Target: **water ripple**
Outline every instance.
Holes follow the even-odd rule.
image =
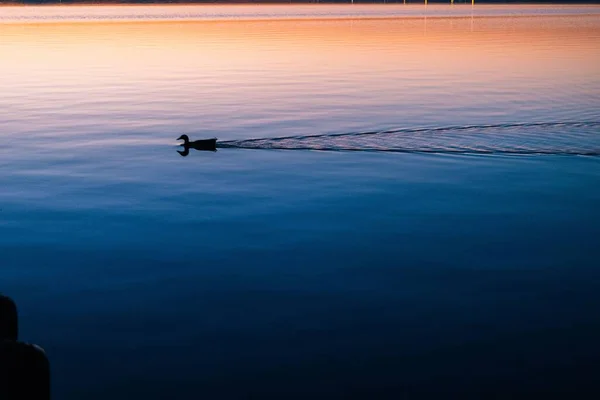
[[[217,145],[221,148],[345,151],[416,152],[439,153],[521,154],[547,154],[600,155],[600,121],[570,121],[562,122],[518,123],[479,125],[471,125],[408,129],[395,129],[293,136],[220,141]]]

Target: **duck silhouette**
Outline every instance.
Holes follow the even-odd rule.
[[[187,135],[183,134],[176,140],[183,140],[184,142],[180,145],[184,147],[183,151],[177,151],[180,155],[185,157],[189,154],[189,150],[192,149],[203,151],[216,151],[216,144],[217,138],[197,140],[195,141],[190,141]]]

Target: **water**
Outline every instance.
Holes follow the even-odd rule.
[[[600,157],[600,8],[593,6],[369,6],[0,7],[0,262],[0,290],[16,299],[20,308],[22,339],[43,345],[51,358],[54,398],[180,398],[428,398],[555,395],[597,390],[599,311]],[[176,139],[183,132],[195,138],[218,137],[221,145],[216,153],[192,151],[185,159],[178,154]]]
[[[362,151],[440,153],[533,154],[542,154],[600,155],[600,136],[598,132],[600,121],[584,122],[530,123],[439,127],[434,128],[382,130],[329,134],[304,135],[280,137],[231,140],[218,142],[217,147],[226,148],[347,151]],[[547,140],[550,135],[553,140]]]

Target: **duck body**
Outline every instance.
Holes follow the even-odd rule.
[[[191,149],[207,151],[216,151],[216,143],[217,139],[215,138],[198,140],[194,141],[190,141],[188,135],[182,135],[177,139],[185,142],[181,144],[186,150]]]

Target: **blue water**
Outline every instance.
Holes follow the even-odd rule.
[[[598,391],[600,316],[600,157],[599,16],[587,10],[588,16],[498,18],[418,20],[258,21],[113,24],[0,24],[1,63],[0,138],[0,290],[18,301],[21,339],[41,345],[50,357],[54,399],[204,398],[213,399],[284,398],[367,399],[579,397]],[[215,152],[193,151],[181,158],[175,139],[183,132],[195,138],[217,136],[224,145]],[[507,7],[507,16],[525,11]]]

